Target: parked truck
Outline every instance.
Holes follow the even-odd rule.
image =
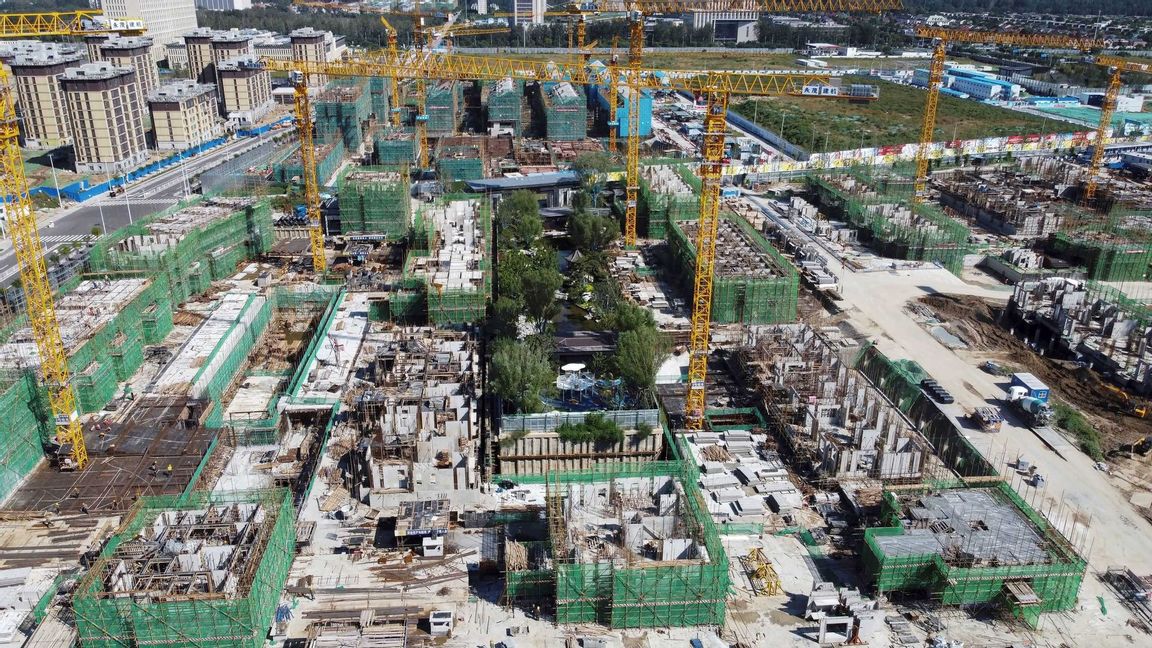
[[[1030,425],[1035,427],[1048,425],[1053,420],[1053,412],[1046,399],[1042,400],[1030,395],[1029,389],[1021,386],[1011,386],[1007,393],[1007,401],[1010,406],[1025,417]]]

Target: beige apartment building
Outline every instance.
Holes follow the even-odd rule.
[[[180,80],[161,86],[147,97],[155,138],[156,150],[182,150],[193,147],[221,136],[224,131],[224,125],[218,114],[215,87],[190,80]]]
[[[211,39],[212,62],[218,64],[224,61],[239,58],[250,57],[253,53],[253,34],[246,30],[235,30],[219,31],[215,32]]]
[[[146,35],[153,39],[152,51],[155,62],[166,58],[165,44],[178,39],[183,34],[198,27],[196,13],[195,0],[101,0],[100,5],[108,18],[131,18],[142,19],[147,29]]]
[[[220,84],[219,91],[225,116],[238,125],[248,125],[258,122],[273,106],[270,75],[258,58],[252,57],[244,57],[221,62],[216,67]]]
[[[190,72],[191,78],[201,83],[215,83],[215,73],[212,46],[212,40],[217,31],[209,28],[199,28],[183,34],[183,38],[186,49],[187,66]]]
[[[78,173],[120,174],[139,166],[148,158],[145,136],[143,99],[138,93],[138,85],[134,68],[116,66],[106,62],[97,62],[67,69],[58,79],[65,100],[66,116],[71,129]]]
[[[120,67],[132,67],[136,73],[136,80],[140,87],[140,96],[145,97],[159,86],[159,74],[152,52],[152,39],[144,37],[118,37],[107,40],[100,46],[101,60],[106,61]]]
[[[71,138],[62,93],[58,81],[68,68],[80,64],[84,58],[78,53],[64,53],[48,49],[40,52],[19,55],[8,62],[14,81],[17,100],[23,120],[22,124],[26,148],[38,150],[47,150],[70,144]]]
[[[328,52],[330,32],[319,31],[309,27],[293,30],[289,35],[291,40],[293,60],[313,62],[326,62],[328,58]],[[327,75],[310,75],[309,80],[309,87],[323,87],[327,82]]]
[[[115,36],[114,34],[104,33],[102,34],[92,34],[84,36],[83,39],[87,54],[88,62],[97,62],[102,60],[101,46]]]

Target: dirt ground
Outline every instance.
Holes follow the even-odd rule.
[[[918,301],[930,309],[969,345],[968,353],[978,360],[993,360],[1014,370],[1033,373],[1049,386],[1057,397],[1075,406],[1096,426],[1101,435],[1105,452],[1116,448],[1119,444],[1130,443],[1145,435],[1152,434],[1152,419],[1140,419],[1120,412],[1118,400],[1103,385],[1096,373],[1085,370],[1078,371],[1068,363],[1038,355],[999,323],[1003,307],[972,296],[938,294],[924,297]]]

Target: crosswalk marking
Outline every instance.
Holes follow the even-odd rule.
[[[76,242],[83,241],[86,237],[86,235],[80,234],[74,235],[41,235],[40,238],[43,243],[57,243]]]

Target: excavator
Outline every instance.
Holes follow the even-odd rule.
[[[1126,414],[1139,418],[1146,418],[1148,411],[1148,406],[1144,403],[1139,403],[1131,398],[1124,390],[1114,385],[1101,381],[1102,386],[1117,400],[1120,405],[1120,409]]]

